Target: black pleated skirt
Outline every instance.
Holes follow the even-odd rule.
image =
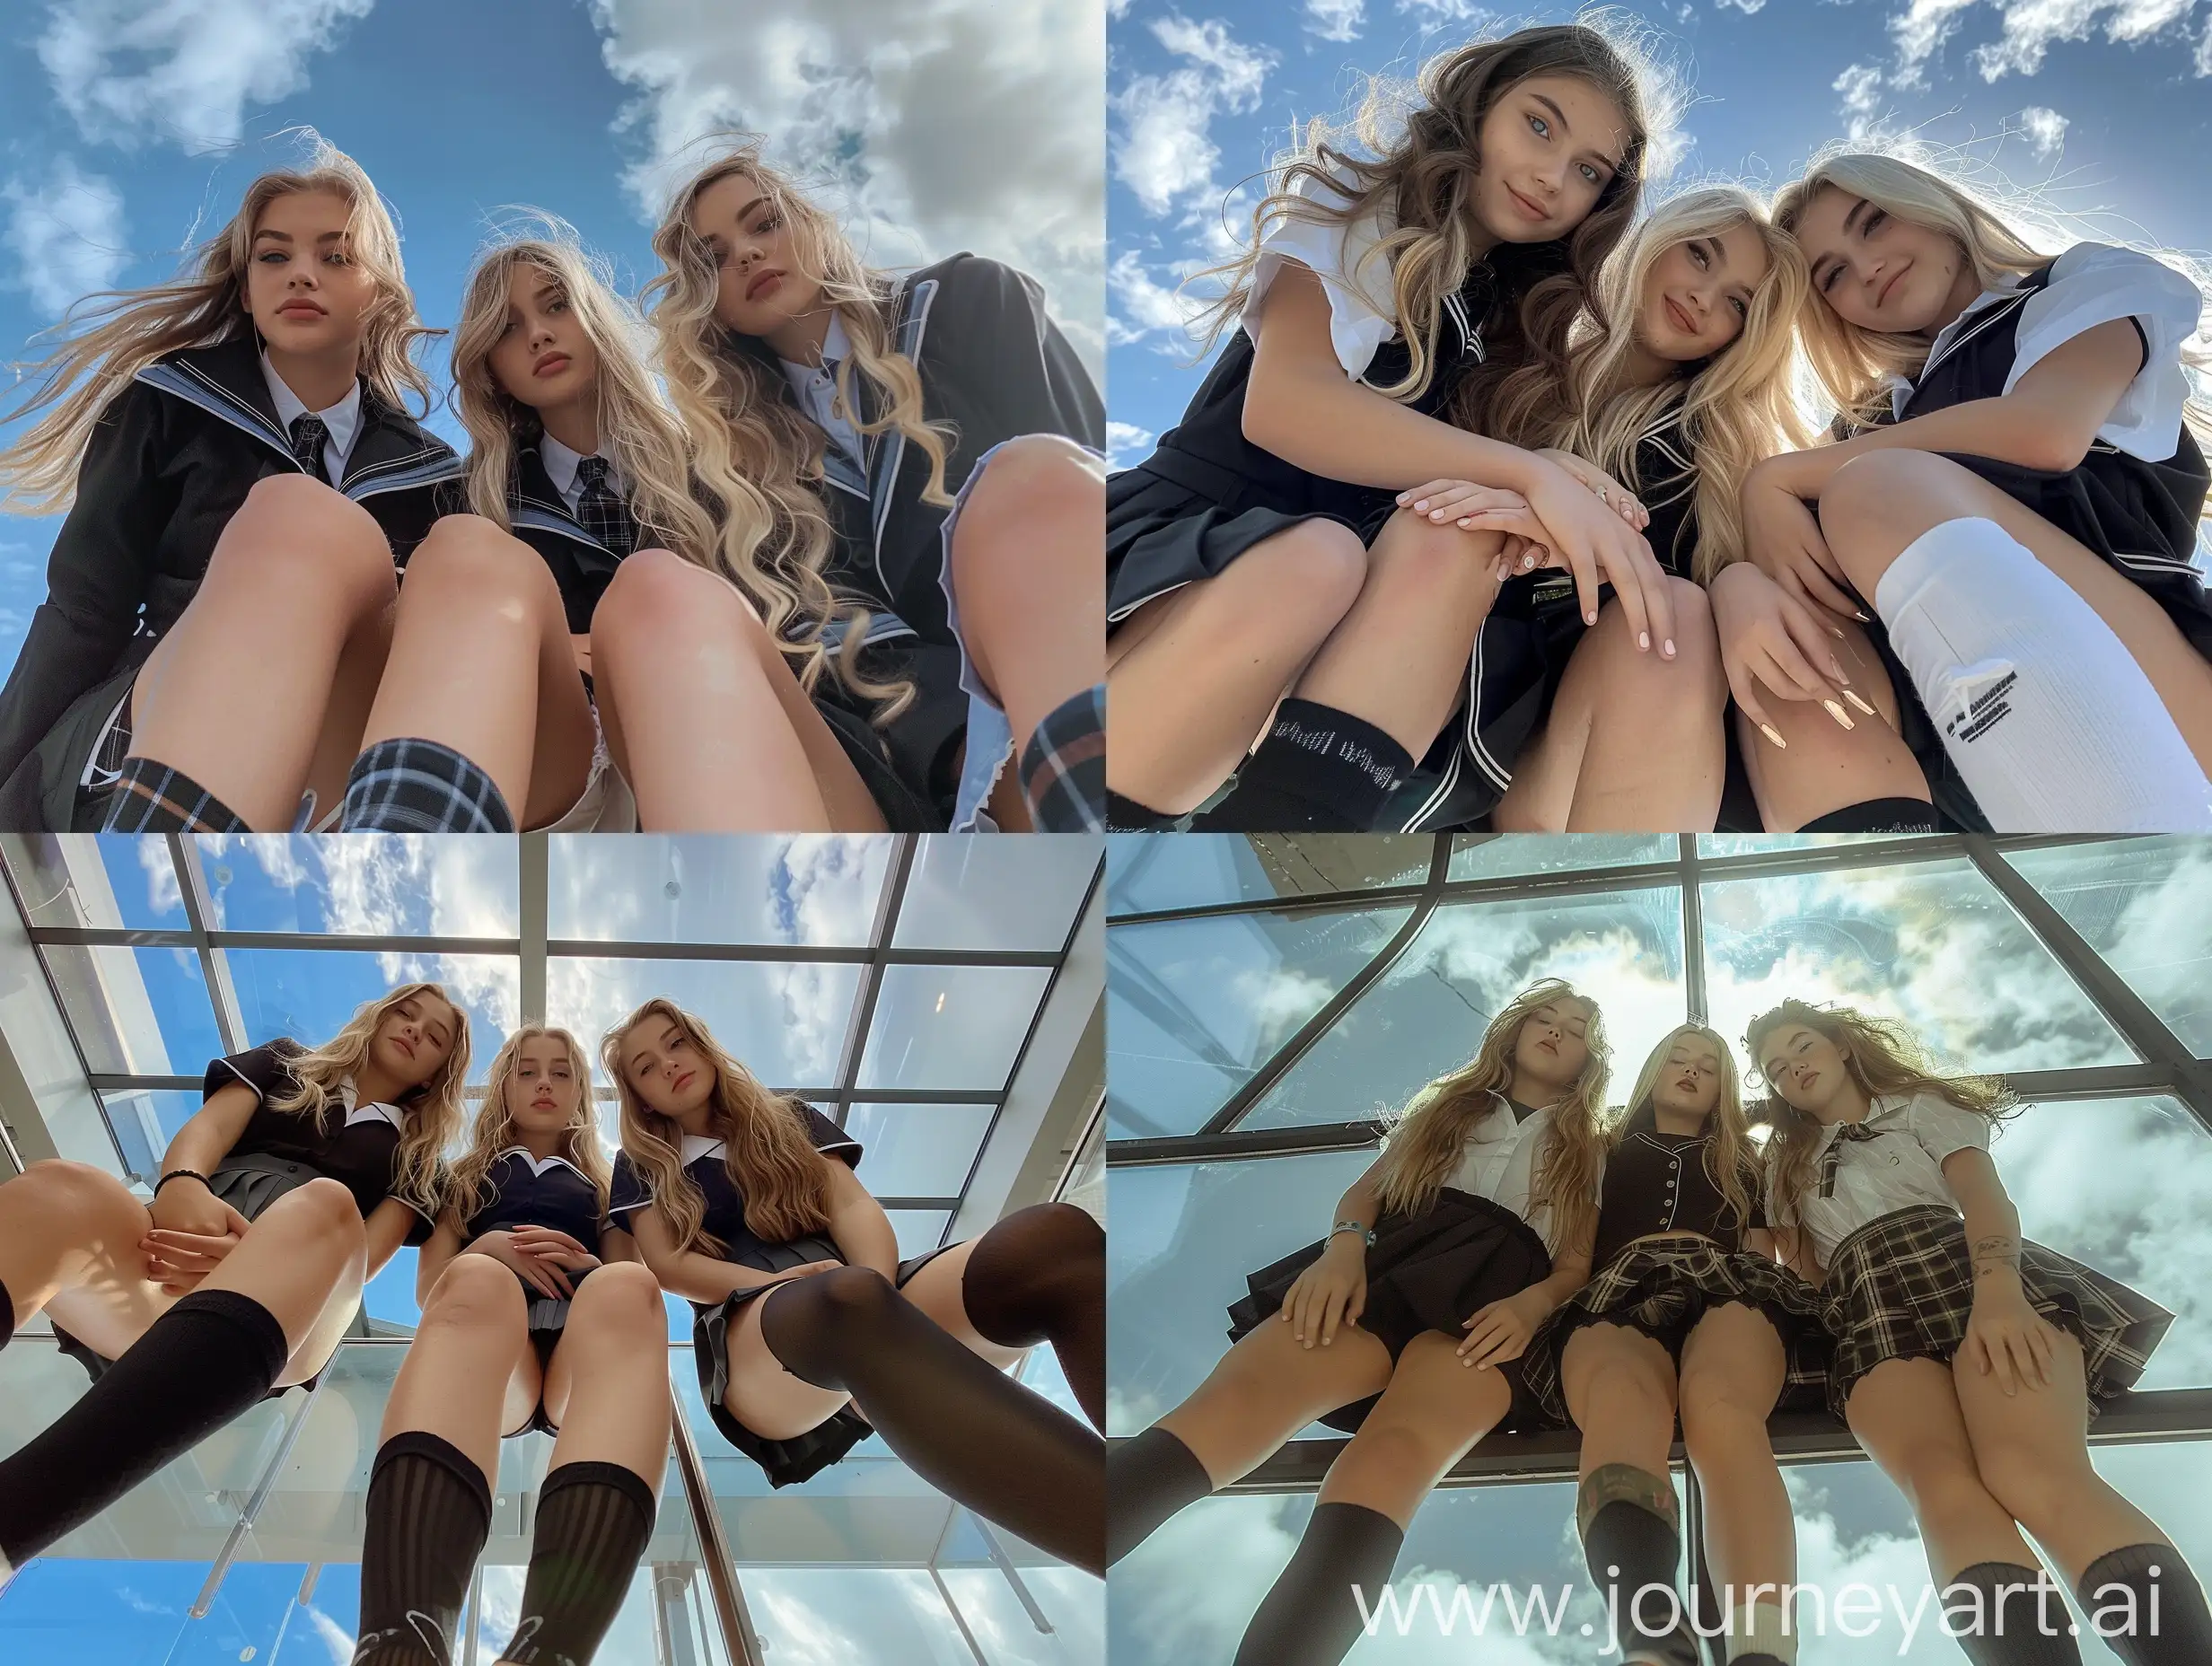
[[[1359,531],[1356,520],[1326,511],[1289,511],[1231,496],[1226,502],[1142,464],[1109,477],[1107,488],[1108,631],[1144,603],[1194,582],[1216,576],[1255,544],[1308,520],[1329,520]]]

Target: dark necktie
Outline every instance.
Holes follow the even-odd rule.
[[[1819,1197],[1832,1197],[1843,1150],[1847,1142],[1873,1140],[1879,1137],[1885,1130],[1869,1125],[1870,1120],[1835,1125],[1834,1135],[1821,1161]]]
[[[618,557],[628,556],[636,547],[636,525],[627,504],[610,481],[610,465],[604,458],[595,455],[580,459],[576,476],[582,486],[577,506],[578,524]]]
[[[312,413],[304,413],[292,419],[289,428],[290,448],[292,454],[308,474],[320,480],[326,479],[323,459],[329,431],[320,417]]]

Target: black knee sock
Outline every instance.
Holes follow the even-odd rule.
[[[290,1354],[281,1326],[265,1307],[235,1291],[197,1291],[180,1299],[54,1424],[0,1464],[0,1554],[17,1567],[268,1395]]]
[[[339,821],[343,829],[421,832],[514,832],[514,818],[497,785],[479,766],[452,749],[422,738],[391,738],[368,746],[351,765]]]
[[[1104,1462],[1099,1434],[973,1354],[868,1268],[845,1267],[782,1285],[760,1300],[760,1335],[779,1363],[808,1382],[848,1390],[883,1441],[918,1475],[951,1497],[1050,1553],[1094,1574],[1103,1574]]]
[[[150,758],[133,756],[125,759],[108,804],[103,830],[111,832],[247,831],[246,825],[227,805],[181,772]]]
[[[2041,1568],[1996,1562],[1976,1564],[1955,1574],[1940,1596],[1946,1627],[1973,1666],[2080,1666],[2082,1657],[2059,1588]],[[1977,1591],[1979,1601],[1951,1597],[1949,1591],[1958,1586]],[[2035,1588],[2039,1577],[2049,1581],[2040,1597]]]
[[[1698,1666],[1700,1648],[1689,1626],[1687,1604],[1672,1605],[1655,1595],[1636,1601],[1647,1586],[1673,1592],[1681,1541],[1672,1513],[1672,1490],[1669,1478],[1616,1463],[1595,1469],[1582,1484],[1579,1511],[1581,1535],[1593,1580],[1606,1599],[1616,1644],[1622,1655],[1660,1659],[1674,1666]],[[1671,1635],[1656,1630],[1672,1617],[1676,1622]]]
[[[1107,1469],[1108,1564],[1116,1564],[1176,1513],[1213,1492],[1214,1485],[1197,1456],[1172,1433],[1155,1425],[1115,1446],[1109,1455]]]
[[[1372,828],[1390,797],[1403,783],[1414,765],[1411,755],[1386,732],[1363,718],[1312,702],[1290,697],[1280,703],[1273,727],[1241,772],[1235,787],[1212,810],[1193,820],[1192,831],[1364,831]]]
[[[1109,831],[1156,831],[1173,828],[1181,817],[1158,811],[1109,789],[1106,801],[1106,823]]]
[[[514,1638],[497,1658],[524,1666],[563,1666],[591,1661],[628,1591],[629,1583],[652,1532],[655,1511],[655,1491],[640,1476],[620,1466],[603,1462],[574,1462],[555,1468],[544,1479],[536,1514],[531,1557]]]
[[[487,1479],[475,1463],[449,1442],[429,1433],[409,1431],[386,1440],[375,1456],[368,1488],[361,1576],[358,1640],[351,1666],[450,1666],[456,1631],[477,1560],[488,1537],[493,1500]]]
[[[1069,698],[1041,718],[1019,758],[1018,774],[1035,829],[1041,832],[1098,833],[1106,830],[1106,690],[1100,683]]]
[[[1235,1659],[1235,1666],[1336,1666],[1365,1632],[1362,1603],[1372,1612],[1386,1589],[1405,1535],[1390,1517],[1363,1506],[1339,1503],[1317,1504],[1294,1555],[1249,1623]]]
[[[2212,1618],[2202,1586],[2178,1550],[2166,1544],[2146,1544],[2112,1551],[2089,1565],[2077,1589],[2084,1612],[2111,1650],[2129,1666],[2199,1666],[2212,1659]],[[2105,1624],[2099,1625],[2100,1610],[2106,1612]]]
[[[1937,832],[1937,812],[1931,802],[1909,798],[1892,797],[1862,802],[1835,811],[1807,823],[1802,832]]]
[[[4,1348],[13,1333],[15,1319],[12,1299],[4,1284],[0,1284],[0,1348]]]
[[[1049,1340],[1077,1399],[1095,1428],[1104,1429],[1105,1320],[1104,1233],[1094,1218],[1072,1204],[1047,1203],[1019,1210],[996,1223],[976,1242],[962,1272],[962,1303],[968,1317],[983,1337],[1005,1346],[1027,1347]]]

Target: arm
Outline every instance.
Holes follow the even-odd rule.
[[[1365,1306],[1365,1234],[1381,1216],[1381,1203],[1374,1186],[1380,1158],[1339,1197],[1333,1223],[1356,1224],[1362,1231],[1331,1232],[1319,1258],[1296,1278],[1285,1295],[1279,1316],[1292,1326],[1303,1346],[1331,1346],[1339,1327],[1354,1324]]]
[[[365,1220],[366,1255],[364,1285],[374,1277],[405,1242],[418,1218],[415,1211],[399,1198],[386,1197]]]
[[[655,1205],[631,1212],[635,1235],[645,1262],[666,1291],[694,1302],[720,1302],[735,1291],[782,1281],[785,1276],[739,1266],[700,1251],[677,1249],[672,1232]]]
[[[635,1236],[630,1232],[610,1226],[600,1233],[600,1253],[602,1263],[628,1262],[645,1265],[645,1258]]]
[[[416,1297],[418,1307],[426,1305],[431,1293],[447,1266],[464,1249],[461,1228],[454,1212],[449,1208],[442,1213],[430,1239],[418,1251],[417,1275]],[[387,1199],[385,1206],[389,1206],[393,1200]]]
[[[1585,1227],[1555,1256],[1550,1275],[1512,1296],[1486,1304],[1468,1319],[1465,1327],[1469,1333],[1457,1352],[1477,1368],[1487,1369],[1521,1356],[1536,1328],[1590,1278],[1598,1221],[1594,1208]]]
[[[235,1081],[210,1096],[172,1138],[163,1156],[162,1172],[184,1170],[210,1176],[244,1132],[260,1100],[253,1089]],[[234,1209],[218,1200],[202,1180],[185,1177],[161,1186],[151,1207],[156,1229],[215,1237],[231,1233],[242,1235],[246,1224]]]
[[[1973,1273],[1973,1305],[1962,1353],[1984,1374],[1995,1372],[2008,1397],[2023,1385],[2032,1390],[2050,1383],[2052,1328],[2028,1305],[2020,1277],[2021,1240],[2017,1213],[1987,1151],[1969,1146],[1953,1153],[1941,1162],[1944,1177],[1961,1205]]]
[[[830,1235],[851,1265],[870,1267],[895,1283],[899,1254],[895,1233],[883,1209],[843,1162],[821,1157],[830,1169]]]

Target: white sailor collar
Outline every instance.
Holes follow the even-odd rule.
[[[520,1157],[531,1170],[534,1177],[541,1177],[554,1166],[566,1167],[588,1182],[590,1177],[566,1158],[557,1153],[540,1159],[534,1156],[526,1145],[517,1144],[502,1150],[494,1159],[495,1163],[509,1157]]]
[[[338,1085],[338,1093],[347,1111],[345,1126],[348,1127],[382,1118],[404,1135],[404,1113],[399,1107],[384,1102],[358,1103],[358,1092],[352,1075],[342,1077]]]
[[[360,425],[362,406],[361,382],[356,376],[345,397],[335,405],[313,414],[321,419],[329,434],[330,448],[341,458],[349,455]],[[288,436],[295,418],[309,412],[303,400],[280,376],[264,350],[259,359],[274,405],[278,425]]]
[[[720,1138],[687,1134],[681,1136],[680,1151],[680,1164],[686,1167],[702,1157],[723,1155],[726,1153],[726,1141]]]

